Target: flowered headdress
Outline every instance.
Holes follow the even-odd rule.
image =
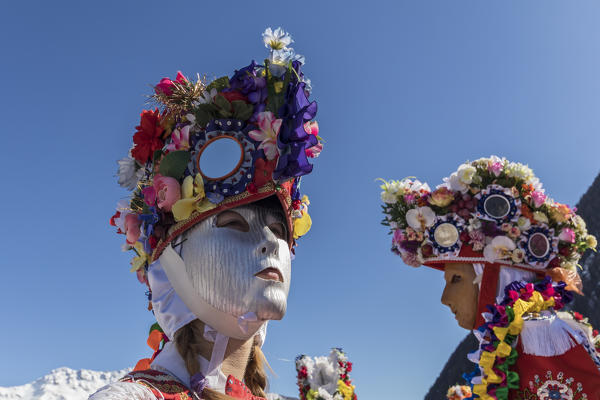
[[[596,238],[587,233],[585,222],[572,208],[554,201],[545,194],[541,184],[530,168],[524,165],[493,156],[464,164],[433,191],[427,185],[415,180],[408,179],[384,182],[382,196],[385,217],[383,224],[391,227],[393,235],[392,250],[400,255],[406,264],[413,266],[426,265],[441,268],[446,262],[496,263],[559,276],[577,273],[577,263],[585,250],[596,247]]]
[[[352,371],[352,364],[347,358],[344,352],[339,348],[334,348],[328,357],[323,356],[311,358],[305,355],[301,355],[296,358],[296,367],[300,400],[356,400],[355,388],[348,374]]]
[[[425,265],[442,270],[445,263],[484,263],[497,268],[485,268],[482,289],[495,293],[499,267],[503,265],[533,271],[541,275],[550,275],[554,281],[566,281],[570,290],[581,291],[581,282],[577,270],[578,260],[587,249],[596,249],[596,237],[587,233],[585,222],[572,208],[554,201],[546,195],[539,180],[528,166],[492,156],[463,164],[432,192],[428,185],[415,180],[383,181],[381,196],[385,217],[382,223],[390,227],[393,235],[392,250],[401,256],[406,265],[415,266]]]
[[[317,103],[309,100],[311,84],[300,69],[305,59],[288,46],[292,41],[290,36],[280,28],[273,31],[269,28],[263,34],[265,46],[271,50],[263,65],[253,61],[247,66],[235,71],[231,77],[225,76],[212,81],[202,78],[192,81],[179,72],[175,80],[164,78],[155,86],[152,98],[159,107],[141,112],[141,120],[133,136],[133,145],[128,156],[119,161],[119,184],[133,191],[130,199],[119,202],[116,213],[111,219],[111,224],[118,227],[118,232],[126,235],[125,250],[133,249],[137,254],[132,261],[132,270],[137,271],[139,279],[145,281],[145,267],[160,256],[163,249],[175,238],[209,216],[224,210],[274,196],[279,199],[287,216],[290,246],[310,229],[311,221],[307,211],[309,200],[299,192],[301,177],[311,172],[313,167],[309,159],[318,156],[322,148],[316,121]],[[232,166],[224,173],[211,174],[208,155],[216,145],[232,144],[234,148],[230,153]],[[218,154],[221,163],[229,157]]]

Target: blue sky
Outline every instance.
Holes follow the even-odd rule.
[[[115,182],[116,160],[125,156],[151,84],[180,70],[189,75],[223,76],[267,55],[259,34],[268,26],[281,26],[292,33],[297,51],[306,56],[305,73],[311,78],[319,108],[317,118],[326,147],[302,190],[310,196],[313,228],[297,249],[287,316],[270,325],[265,351],[277,376],[271,379],[272,391],[296,395],[293,359],[297,354],[322,355],[334,346],[342,346],[355,364],[353,375],[359,398],[422,398],[465,331],[458,327],[449,311],[439,303],[444,280],[438,271],[409,268],[389,252],[390,239],[381,225],[377,178],[416,176],[434,186],[466,160],[494,154],[530,164],[555,200],[574,205],[600,170],[600,78],[600,5],[594,2],[522,1],[487,2],[477,1],[316,1],[290,2],[150,1],[54,2],[25,0],[3,4],[0,31],[2,91],[0,112],[4,145],[0,161],[3,217],[0,292],[0,343],[0,387],[26,383],[60,366],[105,370],[121,369],[152,353],[145,343],[152,316],[146,309],[144,289],[129,271],[129,255],[119,251],[123,239],[107,224],[117,200],[127,195]]]

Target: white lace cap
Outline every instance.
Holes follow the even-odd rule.
[[[148,279],[152,294],[152,307],[157,321],[169,339],[173,340],[176,331],[190,322],[197,318],[188,308],[177,294],[168,279],[159,259],[152,263],[148,269]]]

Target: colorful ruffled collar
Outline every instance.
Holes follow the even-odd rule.
[[[510,368],[517,362],[518,353],[514,346],[515,341],[523,327],[523,316],[528,313],[539,313],[546,310],[557,311],[561,309],[572,300],[573,294],[567,290],[565,282],[553,283],[549,276],[542,280],[535,283],[530,283],[523,281],[516,281],[506,286],[504,299],[500,304],[488,305],[488,311],[485,315],[486,322],[473,332],[480,342],[479,349],[469,355],[469,359],[478,364],[478,370],[464,377],[472,384],[474,394],[485,400],[507,400],[509,389],[519,389],[519,374]]]

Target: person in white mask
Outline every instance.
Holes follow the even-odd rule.
[[[308,100],[310,89],[300,69],[302,63],[287,46],[292,40],[280,27],[274,31],[268,28],[262,36],[271,53],[264,65],[251,64],[226,77],[207,83],[200,80],[192,82],[179,72],[175,81],[165,77],[155,87],[155,98],[163,111],[143,111],[129,156],[119,162],[119,183],[133,191],[131,200],[120,203],[111,221],[126,237],[126,248],[136,251],[131,267],[149,288],[150,305],[158,324],[153,331],[158,340],[152,359],[142,360],[132,372],[117,382],[104,387],[91,396],[90,400],[151,399],[261,399],[266,397],[265,358],[260,348],[265,340],[267,321],[280,319],[285,315],[291,279],[291,264],[296,240],[310,229],[309,200],[299,194],[300,178],[313,170],[307,159],[316,157],[322,148],[315,117],[316,102]],[[228,148],[214,149],[225,143],[233,145]],[[214,164],[222,169],[215,173]]]

